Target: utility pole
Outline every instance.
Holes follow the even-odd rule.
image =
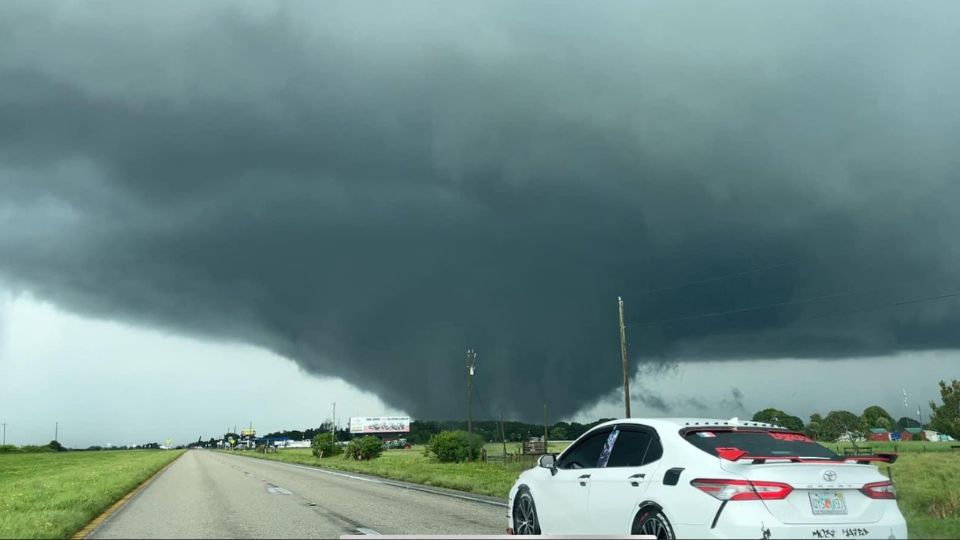
[[[475,373],[476,357],[477,355],[475,350],[471,349],[467,351],[466,361],[467,375],[467,394],[468,416],[468,432],[472,434],[472,379]]]
[[[507,450],[503,421],[503,416],[501,412],[500,417],[500,426],[501,436],[503,444],[503,453],[505,457],[507,454]]]
[[[621,354],[623,374],[624,397],[625,407],[625,418],[631,418],[631,412],[629,390],[629,374],[627,356],[627,345],[625,332],[624,313],[624,306],[622,297],[618,297],[619,315],[619,324],[621,347]]]
[[[335,400],[332,404],[331,432],[334,441],[336,441],[337,434],[336,433],[336,404]]]
[[[2,423],[3,429],[3,440],[2,445],[5,445],[5,435],[7,423],[5,422]]]
[[[58,422],[56,422],[55,425],[55,434],[54,441],[58,442]]]
[[[547,406],[545,402],[543,406],[544,412],[544,453],[548,453],[548,438],[547,415]]]

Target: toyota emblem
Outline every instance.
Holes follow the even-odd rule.
[[[823,473],[823,477],[825,481],[831,482],[835,481],[837,478],[837,474],[835,471],[831,470],[827,470]]]

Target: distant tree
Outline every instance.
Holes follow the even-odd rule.
[[[858,437],[864,435],[861,426],[860,417],[849,411],[840,410],[836,411],[831,411],[823,420],[820,424],[819,432],[819,439],[827,441],[835,441],[845,434],[849,432],[852,437]]]
[[[942,404],[938,406],[934,401],[929,402],[932,412],[929,424],[930,428],[936,431],[947,434],[956,439],[960,439],[960,381],[956,380],[952,380],[948,385],[944,380],[939,382]]]
[[[820,430],[821,431],[823,421],[823,417],[818,413],[815,413],[810,416],[810,420],[807,424],[805,429],[805,433],[816,440],[821,438]]]
[[[920,428],[921,424],[918,420],[908,417],[902,417],[897,420],[895,427],[898,431],[903,431],[909,428]]]
[[[440,427],[437,421],[429,421],[413,420],[410,425],[410,432],[407,437],[410,442],[414,444],[426,444],[433,435],[440,432]]]
[[[891,415],[883,408],[877,405],[874,405],[866,408],[861,416],[862,429],[866,431],[877,428],[887,430],[893,429],[895,423]]]
[[[52,440],[47,446],[53,450],[58,452],[67,450],[66,449],[66,448],[61,445],[62,444],[55,440]]]
[[[378,457],[382,454],[384,447],[383,442],[380,438],[373,436],[364,436],[350,441],[345,450],[344,457],[348,459],[352,459],[360,461],[374,459]]]
[[[757,412],[753,416],[752,421],[767,423],[778,425],[794,431],[803,431],[804,427],[804,422],[798,417],[790,415],[781,410],[773,408],[768,408]]]
[[[472,434],[462,430],[455,430],[451,431],[443,431],[433,436],[428,443],[426,449],[431,454],[440,462],[462,462],[474,460],[480,457],[483,446],[483,440],[476,434]]]
[[[342,447],[335,441],[332,433],[327,432],[316,435],[311,442],[312,451],[313,455],[319,458],[328,457],[339,455],[342,451]]]

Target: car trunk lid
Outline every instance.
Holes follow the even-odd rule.
[[[721,466],[730,473],[752,481],[774,481],[789,484],[794,490],[784,499],[763,501],[769,512],[781,522],[789,524],[811,523],[838,524],[873,523],[883,518],[884,505],[866,496],[860,489],[866,484],[884,479],[874,466],[840,462],[797,462],[769,460],[762,463],[755,463],[751,461],[730,461],[721,459]]]

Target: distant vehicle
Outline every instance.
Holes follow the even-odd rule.
[[[384,447],[388,449],[407,449],[411,448],[411,446],[404,437],[399,439],[384,441]]]
[[[896,460],[894,455],[843,458],[799,433],[769,424],[731,420],[676,419],[625,419],[604,423],[584,434],[559,455],[542,455],[538,467],[523,472],[509,493],[508,532],[516,534],[652,535],[661,539],[688,538],[907,538],[907,525],[897,505],[894,485],[871,463]]]

